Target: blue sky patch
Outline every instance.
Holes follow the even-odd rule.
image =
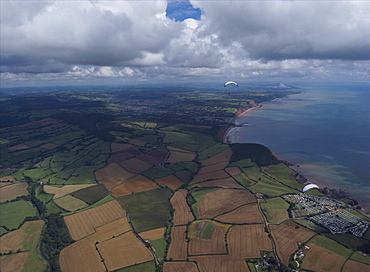
[[[187,0],[167,0],[166,16],[171,19],[177,21],[184,21],[185,19],[192,18],[197,20],[201,20],[200,19],[202,12],[200,8],[194,8],[191,3]]]

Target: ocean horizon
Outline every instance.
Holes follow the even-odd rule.
[[[310,83],[295,85],[302,93],[273,101],[262,103],[262,107],[256,107],[236,119],[235,125],[245,124],[241,126],[230,129],[227,135],[229,141],[233,143],[258,143],[266,146],[282,160],[286,160],[295,165],[300,165],[292,168],[307,178],[311,182],[320,186],[344,191],[350,198],[358,200],[361,206],[368,212],[370,211],[370,173],[369,169],[370,161],[370,136],[369,83],[340,84],[336,83]]]

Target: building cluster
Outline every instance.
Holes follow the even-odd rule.
[[[358,217],[354,215],[346,210],[341,210],[337,211],[329,212],[323,214],[317,215],[310,218],[315,223],[323,226],[330,230],[334,234],[338,234],[345,233],[349,232],[358,237],[362,237],[367,230],[369,226],[369,222]]]
[[[326,197],[321,197],[302,193],[300,194],[291,194],[283,196],[284,200],[285,200],[291,204],[290,211],[293,218],[298,217],[315,215],[321,213],[330,211],[334,211],[344,206],[345,204],[344,202]]]

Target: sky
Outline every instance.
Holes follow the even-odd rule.
[[[283,82],[300,81],[338,81],[369,82],[370,34],[370,1],[294,1],[290,0],[260,1],[195,1],[191,0],[145,1],[113,1],[75,1],[71,0],[57,1],[31,1],[1,0],[1,87],[94,84],[136,84],[178,82],[221,82],[232,80],[244,82],[269,81]]]

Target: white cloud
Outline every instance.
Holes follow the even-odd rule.
[[[165,16],[166,1],[38,1],[34,2],[20,1],[1,1],[1,79],[6,82],[36,79],[35,75],[43,74],[42,80],[91,80],[96,77],[103,79],[136,80],[198,78],[203,77],[207,80],[220,77],[260,78],[277,77],[328,79],[343,79],[368,80],[369,72],[369,64],[370,22],[367,16],[370,12],[370,2],[362,1],[190,1],[195,8],[201,8],[203,13],[200,21],[189,19],[182,22],[175,22]]]

